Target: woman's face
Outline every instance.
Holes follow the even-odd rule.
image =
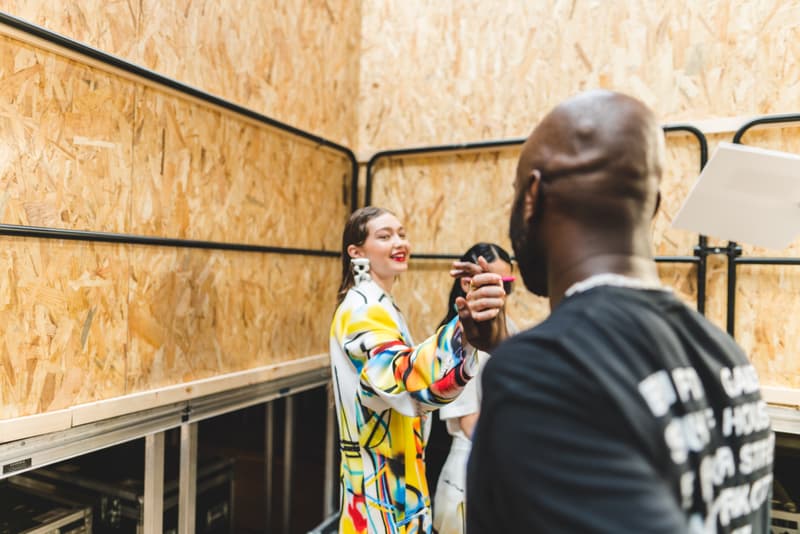
[[[368,235],[362,246],[351,245],[348,249],[348,254],[352,257],[366,257],[370,262],[370,275],[378,281],[390,281],[403,272],[407,271],[410,252],[410,246],[407,240],[405,229],[400,222],[393,214],[385,213],[367,222]]]

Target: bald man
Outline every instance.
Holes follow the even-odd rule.
[[[518,166],[510,235],[526,288],[550,299],[552,315],[538,326],[504,342],[495,352],[483,375],[483,402],[470,460],[467,495],[468,533],[684,533],[729,532],[754,534],[768,532],[774,438],[754,370],[741,348],[726,334],[679,301],[670,290],[661,285],[652,253],[650,222],[658,206],[664,149],[663,134],[652,113],[639,101],[618,93],[598,91],[579,95],[558,106],[544,118],[525,143]]]

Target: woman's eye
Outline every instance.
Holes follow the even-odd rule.
[[[390,235],[384,234],[377,236],[377,239],[384,240],[388,239]]]

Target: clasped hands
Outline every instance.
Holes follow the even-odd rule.
[[[500,275],[490,272],[488,264],[483,257],[479,257],[477,263],[457,261],[453,263],[450,273],[452,277],[467,279],[470,285],[465,297],[458,297],[455,302],[457,311],[461,322],[464,334],[470,345],[482,351],[490,351],[508,336],[505,318],[503,311],[506,295]]]

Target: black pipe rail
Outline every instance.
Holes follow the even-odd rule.
[[[424,146],[400,149],[393,149],[376,152],[369,160],[366,167],[365,194],[365,205],[371,205],[372,195],[372,188],[374,177],[374,168],[381,159],[392,158],[399,158],[411,156],[445,154],[450,152],[489,151],[497,151],[520,146],[525,142],[526,138],[508,138],[510,139],[464,143]]]
[[[697,264],[700,262],[700,258],[696,256],[657,256],[654,258],[657,263],[674,263]],[[458,260],[461,256],[457,254],[439,253],[412,253],[411,256],[415,259],[438,260]]]
[[[727,283],[726,323],[727,332],[733,337],[735,333],[735,316],[737,277],[736,267],[741,264],[754,265],[800,265],[800,258],[792,257],[742,257],[742,249],[736,242],[730,241],[726,248],[728,259],[727,274],[728,272]],[[733,136],[732,142],[736,144],[743,144],[742,139],[747,132],[755,128],[772,125],[800,123],[800,113],[789,113],[764,116],[749,121],[740,127]]]
[[[91,59],[164,88],[251,120],[341,154],[349,161],[351,169],[350,211],[355,211],[358,201],[358,162],[352,150],[340,144],[300,129],[163,75],[16,17],[0,10],[0,23],[55,46]],[[130,244],[241,251],[249,252],[338,257],[339,252],[313,249],[194,240],[115,233],[35,227],[20,225],[0,224],[0,235]]]
[[[800,258],[796,257],[737,257],[735,263],[738,265],[800,265]]]
[[[336,251],[248,244],[185,239],[169,238],[132,234],[100,232],[7,224],[0,224],[0,235],[7,236],[82,241],[155,246],[234,251],[329,257],[339,257],[340,253]]]
[[[365,193],[365,205],[371,205],[373,186],[375,175],[375,168],[380,160],[385,159],[445,154],[456,152],[460,153],[500,151],[521,146],[527,138],[510,138],[506,139],[466,143],[435,145],[380,151],[375,153],[368,162],[366,168]],[[707,258],[713,251],[707,247],[707,237],[700,235],[692,256],[656,256],[655,261],[659,263],[697,264],[697,310],[701,313],[705,313]],[[692,136],[698,141],[700,161],[699,167],[701,171],[708,160],[708,144],[705,135],[696,127],[686,124],[672,124],[663,126],[664,133],[686,133]],[[458,260],[460,255],[441,253],[423,253],[412,253],[413,258],[433,260]]]

